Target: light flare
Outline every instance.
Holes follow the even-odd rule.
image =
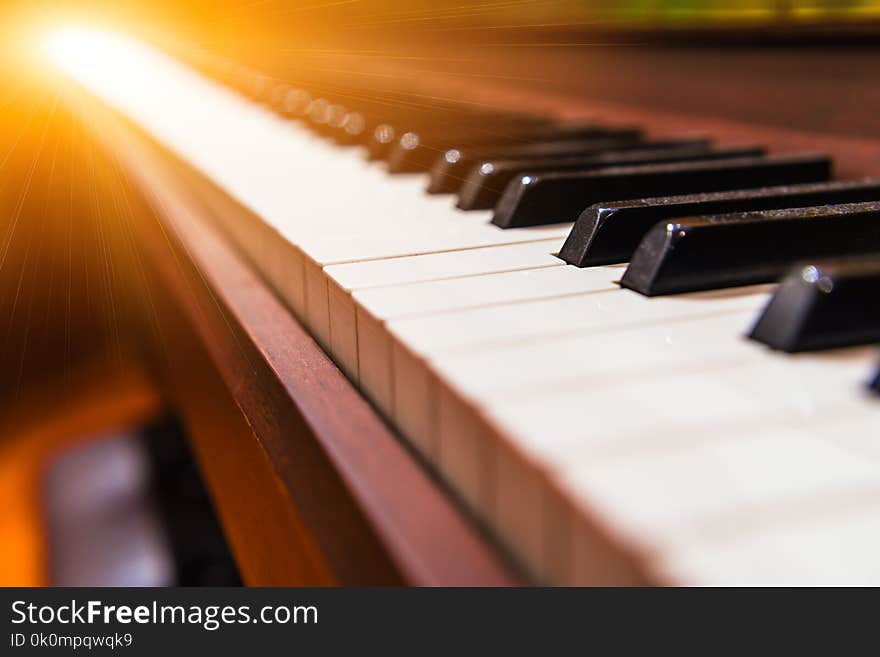
[[[83,83],[95,83],[118,80],[131,70],[132,60],[136,55],[133,44],[119,35],[91,28],[81,27],[66,26],[49,29],[43,41],[43,51],[52,66]]]

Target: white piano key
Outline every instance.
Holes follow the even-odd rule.
[[[877,558],[878,540],[880,533],[880,490],[876,486],[863,492],[861,503],[844,510],[817,503],[812,522],[790,522],[769,526],[721,544],[693,543],[675,554],[662,557],[654,567],[659,577],[667,581],[691,585],[728,586],[756,585],[761,586],[880,586],[880,563]]]
[[[623,519],[629,534],[659,550],[686,546],[700,536],[734,534],[745,531],[756,522],[781,522],[793,508],[807,509],[820,497],[830,498],[851,488],[874,487],[880,494],[880,467],[811,434],[811,429],[771,424],[746,435],[727,432],[707,433],[702,440],[686,447],[622,459],[598,459],[594,462],[584,461],[564,476],[576,497],[602,507],[604,516]]]
[[[809,502],[790,507],[766,521],[754,523],[747,531],[739,531],[732,539],[715,518],[707,518],[706,524],[717,531],[695,531],[688,542],[682,542],[656,556],[655,570],[665,580],[697,584],[779,584],[783,585],[869,583],[865,578],[876,560],[878,533],[860,538],[867,562],[846,554],[846,540],[836,547],[834,556],[822,553],[824,541],[806,540],[793,552],[779,552],[785,541],[813,536],[830,536],[849,532],[852,521],[858,527],[866,514],[875,513],[880,492],[874,481],[864,481],[864,470],[880,471],[880,443],[875,439],[880,433],[880,411],[871,397],[855,395],[851,401],[862,406],[856,411],[827,414],[808,428],[794,434],[799,440],[824,442],[828,450],[836,450],[832,463],[844,458],[851,459],[862,473],[853,481],[840,480],[840,493],[816,491]],[[838,566],[845,566],[838,572],[832,573],[822,567],[829,558]],[[790,454],[790,468],[798,467],[799,455],[797,449]],[[781,474],[779,485],[784,485],[790,474]]]
[[[441,280],[401,286],[374,288],[356,291],[353,296],[359,306],[377,318],[392,319],[410,316],[431,315],[452,311],[532,300],[562,297],[591,292],[617,290],[615,281],[621,269],[614,267],[603,267],[580,269],[567,265],[555,267],[494,273],[479,276]]]
[[[659,322],[683,318],[709,316],[737,309],[754,308],[756,291],[769,291],[770,285],[713,292],[687,294],[660,298],[648,298],[628,290],[612,289],[558,299],[554,298],[447,313],[433,317],[406,318],[389,322],[389,330],[400,342],[423,355],[469,351],[491,346],[524,342],[538,338],[583,332],[655,325]],[[618,276],[623,272],[624,266],[608,266],[609,270],[616,268]]]
[[[565,264],[555,256],[563,241],[555,237],[538,241],[395,258],[326,266],[325,271],[332,281],[343,289],[349,292],[366,288],[388,286],[524,269],[534,269]]]
[[[309,258],[304,258],[303,262],[304,282],[305,316],[307,324],[313,335],[324,348],[329,351],[331,347],[330,326],[330,316],[329,289],[322,267]]]
[[[391,418],[395,417],[393,356],[391,342],[384,323],[397,317],[404,317],[411,314],[435,317],[440,313],[472,307],[484,307],[538,298],[550,298],[592,291],[615,290],[614,281],[621,270],[616,267],[580,269],[569,266],[561,266],[537,269],[507,272],[464,278],[458,278],[399,286],[367,289],[354,292],[353,297],[357,306],[357,314],[359,377],[363,391]]]
[[[377,350],[383,355],[371,363],[374,386],[395,387],[387,396],[386,403],[391,404],[391,417],[406,426],[407,433],[428,455],[438,459],[442,469],[452,465],[447,462],[451,457],[465,463],[473,462],[472,449],[485,453],[477,438],[469,440],[459,424],[466,421],[473,426],[477,420],[460,418],[461,413],[473,415],[473,402],[463,404],[460,394],[444,394],[440,407],[432,400],[444,385],[467,390],[474,386],[468,376],[440,383],[428,364],[459,356],[463,359],[497,348],[542,344],[566,334],[583,336],[655,326],[663,322],[727,315],[752,309],[764,302],[768,286],[755,286],[734,294],[702,293],[664,299],[668,305],[624,290],[617,290],[454,312],[388,322],[391,337],[383,335],[373,324],[367,324],[373,333],[370,340],[361,343],[362,352]],[[479,485],[463,481],[457,482],[464,494],[478,512],[488,503],[478,497]],[[613,279],[623,268],[609,267],[593,271],[607,270]],[[390,368],[383,378],[380,369],[383,365]],[[536,378],[536,389],[544,382]],[[453,445],[442,447],[446,441],[452,441]],[[519,367],[512,361],[509,368]]]
[[[523,458],[517,468],[531,467],[560,476],[604,459],[629,464],[665,450],[692,449],[713,436],[728,431],[736,438],[746,437],[769,425],[807,433],[823,417],[848,414],[866,419],[866,414],[877,414],[876,406],[862,398],[851,374],[860,369],[859,362],[869,358],[869,350],[857,350],[839,359],[802,359],[793,372],[789,358],[775,367],[759,359],[736,365],[677,375],[670,373],[641,377],[637,381],[597,382],[531,400],[521,399],[487,405],[484,415],[501,439],[488,441],[500,451],[495,456],[499,463]],[[504,528],[515,520],[520,526],[527,523],[520,508],[505,507],[503,503],[493,510],[498,523]],[[717,480],[704,495],[719,494],[723,481]],[[643,539],[644,546],[659,541],[655,535]],[[495,495],[502,502],[508,498],[502,487]],[[531,518],[531,527],[541,527],[541,517]],[[500,475],[499,486],[514,485]],[[780,390],[787,390],[790,396],[778,394]]]
[[[428,431],[427,442],[441,457],[444,467],[449,465],[442,457],[449,453],[471,465],[471,478],[465,486],[475,494],[483,488],[472,477],[495,466],[496,491],[488,493],[495,501],[490,513],[503,534],[518,537],[516,542],[523,550],[533,549],[529,561],[534,562],[543,556],[543,543],[538,541],[545,523],[542,506],[536,506],[545,483],[535,480],[533,459],[523,459],[513,444],[507,444],[491,429],[474,430],[485,425],[479,407],[510,403],[563,393],[573,386],[589,399],[589,386],[605,387],[611,381],[626,381],[641,377],[661,378],[668,373],[751,359],[761,359],[762,353],[742,341],[718,342],[718,335],[742,324],[751,314],[740,311],[705,319],[672,322],[656,327],[547,341],[437,358],[430,365],[437,375],[411,376],[402,387],[405,391],[415,390],[414,383],[427,378],[442,401],[422,431]],[[478,510],[488,505],[477,498],[472,503]],[[451,475],[461,481],[461,472]],[[533,500],[531,506],[519,499]],[[480,466],[481,459],[489,464]]]
[[[478,275],[490,273],[561,266],[562,262],[553,255],[561,245],[559,237],[539,241],[385,259],[365,261],[328,266],[323,269],[328,279],[330,351],[353,381],[359,382],[357,347],[356,303],[350,295],[356,290]]]
[[[552,394],[560,376],[544,362],[538,363],[553,339],[540,334],[535,341],[504,342],[507,329],[515,332],[534,315],[531,309],[536,304],[526,303],[505,307],[507,323],[491,325],[505,349],[493,349],[488,343],[459,351],[444,335],[436,353],[431,351],[435,333],[419,333],[427,342],[406,345],[395,337],[393,348],[393,373],[396,390],[393,418],[406,425],[410,435],[453,482],[472,508],[503,535],[512,537],[525,561],[536,564],[543,549],[538,538],[545,520],[539,507],[514,501],[522,497],[533,500],[541,499],[541,482],[525,472],[534,472],[535,461],[524,464],[512,444],[504,442],[503,431],[486,424],[477,407],[486,401],[486,392],[520,383],[524,392],[531,377],[531,394]],[[585,333],[576,335],[583,347],[594,341],[593,347],[579,356],[558,352],[564,379],[589,376],[588,364],[605,356],[604,366],[594,378],[600,385],[613,369],[613,358],[622,358],[615,348],[629,347],[626,337],[615,338],[615,334],[626,329],[630,340],[638,339],[640,331],[650,330],[627,322],[639,304],[654,309],[653,333],[627,356],[637,371],[640,360],[653,359],[656,366],[682,356],[698,363],[704,353],[712,353],[713,338],[700,339],[702,349],[691,357],[686,338],[671,345],[665,343],[670,333],[662,319],[678,320],[668,326],[681,328],[692,322],[705,322],[734,336],[746,325],[745,318],[765,302],[768,286],[757,286],[736,294],[699,294],[662,307],[645,298],[617,291],[604,296],[612,297],[599,306],[606,312],[585,315]],[[734,338],[725,357],[728,361],[749,352],[749,347]],[[542,305],[546,317],[553,317],[553,304],[568,310],[570,299],[558,299]],[[458,360],[460,371],[444,371],[444,362]],[[424,326],[442,319],[443,315],[434,315],[419,323]],[[480,477],[494,477],[496,490],[486,486]],[[480,360],[498,350],[505,352],[496,360]],[[427,347],[425,356],[417,355],[410,347]],[[519,360],[520,354],[535,354],[532,360]],[[593,296],[575,297],[582,304]],[[459,320],[473,313],[455,313]],[[606,351],[602,340],[613,342]],[[546,574],[551,565],[545,564],[541,571]],[[575,321],[570,329],[582,328]],[[558,330],[553,321],[546,325]],[[729,353],[738,348],[740,355]],[[651,313],[642,313],[645,320]]]
[[[592,458],[601,453],[650,447],[658,433],[678,441],[695,440],[707,427],[732,426],[750,427],[759,421],[784,420],[805,425],[818,419],[825,412],[849,404],[865,406],[856,374],[871,357],[872,349],[838,350],[835,357],[804,354],[796,358],[766,353],[764,358],[717,364],[702,370],[657,372],[631,380],[589,381],[531,399],[502,400],[486,405],[486,412],[520,440],[538,450],[543,458],[561,467],[577,463],[580,458]],[[584,422],[585,411],[590,411],[590,422]]]
[[[755,312],[750,309],[735,308],[708,317],[672,319],[655,326],[581,333],[549,338],[534,342],[506,344],[496,348],[488,347],[475,352],[445,354],[431,359],[431,368],[450,385],[477,402],[511,400],[534,397],[537,390],[542,394],[569,386],[582,386],[591,380],[605,386],[609,381],[649,376],[657,372],[679,372],[689,368],[704,368],[711,362],[725,363],[764,358],[765,354],[742,336],[754,320]],[[754,298],[756,307],[764,302],[765,295],[761,294]]]
[[[436,358],[432,362],[443,383],[434,385],[457,393],[439,392],[442,400],[436,423],[440,435],[433,442],[453,441],[456,459],[472,463],[482,457],[491,460],[481,471],[495,469],[499,488],[490,498],[504,501],[490,510],[503,534],[517,536],[517,545],[528,546],[528,537],[538,531],[544,521],[539,516],[525,517],[531,509],[513,500],[529,481],[522,473],[530,466],[543,467],[534,460],[525,466],[505,448],[502,436],[530,430],[537,445],[561,439],[563,446],[555,452],[554,468],[574,461],[583,438],[575,429],[591,429],[607,443],[615,421],[632,434],[653,437],[662,424],[648,412],[638,396],[628,399],[624,391],[629,380],[649,380],[641,388],[650,405],[652,394],[665,409],[666,392],[686,400],[695,397],[697,406],[704,404],[698,394],[703,379],[714,376],[707,368],[716,367],[715,376],[726,376],[726,367],[748,363],[761,368],[760,372],[739,377],[747,390],[751,378],[760,378],[768,368],[766,350],[741,338],[754,314],[733,308],[729,314],[666,324],[656,327],[558,340]],[[774,356],[784,362],[779,370],[790,383],[776,381],[768,387],[784,386],[794,394],[795,406],[803,405],[803,392],[798,387],[804,381],[831,381],[827,374],[789,370],[789,358]],[[694,395],[675,395],[669,374],[690,369],[696,373]],[[474,404],[491,405],[494,417],[504,417],[504,425],[495,432],[465,428],[485,424]],[[824,357],[812,364],[812,370],[829,364],[843,381],[854,380],[852,374]],[[714,409],[700,417],[700,426],[725,415],[723,410]],[[848,351],[851,355],[842,359],[855,361],[866,356],[864,351]],[[754,294],[752,305],[762,306],[766,294]],[[854,394],[853,386],[840,386],[844,395]],[[477,482],[468,482],[475,494],[481,489]],[[566,390],[567,385],[578,389],[572,396]],[[536,487],[529,496],[535,499],[540,491]],[[500,448],[493,455],[487,445]],[[489,505],[476,499],[477,508]],[[731,395],[716,395],[722,402]],[[765,398],[771,398],[769,391],[761,391]],[[402,387],[408,389],[415,377]],[[813,361],[804,359],[805,368]],[[610,394],[603,389],[612,386]]]
[[[299,232],[298,227],[284,235],[316,261],[324,265],[415,255],[532,241],[547,238],[564,239],[572,224],[506,230],[494,227],[486,216],[473,217],[448,205],[442,213],[436,211],[433,218],[424,217],[415,198],[412,203],[409,207],[399,199],[395,222],[373,222],[373,213],[382,209],[372,207],[368,216],[360,215],[355,220],[364,223],[370,228],[360,233],[352,232],[351,226],[345,224],[326,227],[336,232],[336,236],[328,236],[324,233],[313,238],[293,237]],[[401,209],[411,210],[421,220],[400,218]],[[321,211],[333,212],[333,207]],[[382,236],[384,229],[390,232]],[[364,203],[363,198],[355,203]]]

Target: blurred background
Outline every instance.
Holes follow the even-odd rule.
[[[95,145],[59,97],[57,86],[40,58],[40,42],[48,28],[81,25],[128,32],[186,57],[208,52],[288,79],[329,77],[339,73],[366,78],[451,76],[478,86],[482,80],[508,80],[538,92],[553,90],[698,114],[708,99],[730,118],[852,134],[880,134],[876,116],[880,87],[862,84],[877,68],[877,56],[853,57],[847,51],[873,48],[880,33],[880,0],[627,0],[495,0],[483,3],[463,0],[167,0],[120,1],[5,0],[0,9],[0,420],[0,585],[90,584],[236,584],[240,579],[186,438],[186,429],[152,371],[164,338],[152,325],[150,279],[132,240],[131,221],[152,211],[136,198],[119,167]],[[837,85],[807,113],[796,111],[796,99],[811,94],[811,81],[816,75]],[[692,79],[690,94],[673,93],[663,82],[673,76]],[[768,66],[760,51],[769,47],[782,53]],[[750,80],[749,98],[738,92],[737,78]]]

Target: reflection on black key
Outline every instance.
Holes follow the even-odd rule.
[[[658,223],[646,235],[637,248],[621,281],[622,286],[650,296],[770,282],[777,279],[796,262],[809,259],[834,258],[880,251],[880,202],[865,203],[696,217]]]
[[[370,120],[369,116],[357,111],[348,111],[342,119],[338,127],[339,129],[332,136],[337,143],[344,144],[362,144],[366,142]]]
[[[326,101],[320,102],[324,99],[319,99],[319,101],[315,101],[309,109],[306,115],[309,122],[309,126],[313,132],[326,136],[332,135],[340,129],[345,117],[349,112],[348,108],[341,104]]]
[[[548,138],[555,139],[556,126],[532,122],[497,122],[475,125],[472,130],[442,131],[438,134],[423,134],[413,130],[404,134],[392,148],[387,157],[389,172],[394,173],[429,171],[436,160],[451,149],[464,149],[470,146],[532,144]],[[617,139],[631,142],[639,139],[642,133],[636,128],[595,128],[592,136],[596,138]]]
[[[445,105],[427,106],[410,96],[383,95],[372,98],[364,98],[362,93],[355,93],[345,98],[342,104],[348,108],[349,112],[338,121],[330,122],[330,126],[335,129],[324,132],[340,143],[369,145],[375,134],[384,135],[384,139],[378,143],[387,148],[399,136],[392,126],[406,124],[413,126],[435,125],[450,121],[464,124],[478,119],[461,107]]]
[[[424,125],[436,125],[437,119],[429,116],[415,116],[396,120],[392,119],[380,121],[373,126],[370,137],[367,143],[367,159],[372,161],[385,159],[396,145],[402,134],[408,131],[418,132]],[[456,117],[454,122],[468,124],[462,117]],[[401,128],[402,125],[407,125],[406,129]]]
[[[308,92],[300,88],[292,88],[286,92],[280,100],[278,111],[284,116],[292,118],[303,116],[312,102],[312,97]]]
[[[582,157],[553,158],[537,160],[507,161],[489,161],[483,163],[469,175],[460,190],[457,208],[465,210],[488,209],[494,207],[505,190],[508,183],[518,176],[539,174],[543,172],[558,173],[570,171],[585,172],[595,169],[640,164],[649,164],[670,162],[716,160],[758,156],[765,152],[760,146],[737,146],[712,149],[705,145],[699,144],[695,146],[674,147],[663,149],[651,149],[614,152]]]
[[[803,155],[799,156],[776,156],[719,161],[665,164],[612,168],[582,173],[572,173],[525,175],[510,182],[495,208],[493,223],[504,228],[520,227],[574,221],[586,207],[601,201],[610,201],[659,196],[822,181],[831,177],[831,161],[825,156]]]
[[[880,341],[880,253],[867,257],[833,261],[818,261],[797,266],[784,278],[748,336],[775,349],[794,352],[868,344]]]
[[[596,204],[581,213],[558,256],[569,264],[581,267],[620,263],[628,261],[644,234],[659,221],[677,217],[814,206],[829,204],[853,203],[880,200],[880,179],[863,180],[797,185],[634,200]]]
[[[396,129],[392,124],[383,121],[374,126],[370,137],[367,143],[367,149],[366,158],[371,161],[379,160],[385,157],[390,149],[395,139],[399,137]]]
[[[507,135],[526,126],[545,126],[550,124],[548,119],[476,111],[445,107],[405,108],[395,113],[388,112],[386,117],[374,126],[367,144],[367,158],[371,160],[388,159],[402,145],[404,151],[415,150],[421,152],[419,148],[425,141],[438,140],[448,143],[460,138],[470,144],[475,134],[482,138],[487,131],[502,135]]]
[[[709,139],[694,137],[642,142],[637,134],[614,137],[603,136],[587,138],[572,138],[562,139],[557,136],[552,140],[509,146],[487,146],[460,149],[454,148],[449,149],[436,159],[430,171],[431,179],[426,192],[436,194],[457,192],[471,171],[487,161],[496,160],[515,160],[594,155],[603,152],[643,149],[655,149],[679,147],[709,147]]]

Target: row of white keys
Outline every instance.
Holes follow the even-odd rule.
[[[282,234],[299,248],[303,259],[305,308],[301,312],[318,340],[332,352],[332,331],[329,303],[331,290],[326,268],[335,264],[365,262],[427,254],[451,253],[483,247],[514,244],[552,239],[558,249],[571,225],[536,227],[506,231],[489,223],[489,213],[466,213],[454,208],[450,199],[433,197],[424,193],[427,178],[423,176],[391,177],[381,169],[379,164],[367,162],[355,151],[341,153],[354,164],[350,179],[343,181],[356,191],[373,183],[360,175],[359,171],[377,171],[381,176],[381,183],[391,194],[383,205],[367,197],[352,198],[348,208],[325,207],[324,213],[336,213],[337,219],[331,226],[317,227],[317,235],[310,235],[298,225],[287,226]],[[323,175],[340,180],[338,171],[328,170]],[[501,265],[505,271],[512,265]],[[352,211],[359,206],[361,211]],[[357,283],[350,289],[357,289]]]
[[[328,283],[328,306],[326,314],[329,327],[329,349],[341,367],[353,381],[359,382],[357,312],[353,292],[378,288],[386,289],[397,286],[420,282],[444,280],[494,273],[551,267],[560,267],[564,264],[553,254],[560,246],[559,237],[530,242],[359,262],[327,266],[324,270]]]
[[[322,269],[330,264],[373,260],[550,239],[563,240],[570,225],[504,230],[490,224],[491,212],[464,212],[454,209],[450,198],[426,195],[424,176],[388,176],[381,164],[366,162],[359,149],[338,147],[193,72],[151,48],[135,44],[117,44],[112,41],[103,45],[118,64],[96,76],[87,71],[72,71],[79,81],[99,96],[128,115],[170,149],[199,170],[266,222],[263,227],[229,226],[254,261],[264,268],[297,314],[306,320],[321,343],[329,347],[329,317],[327,280]]]
[[[498,465],[501,460],[513,462],[501,454],[505,447],[518,448],[503,440],[503,432],[486,424],[479,412],[493,389],[521,385],[530,394],[552,392],[574,374],[588,377],[596,354],[608,359],[626,358],[612,349],[603,352],[603,338],[630,327],[632,337],[652,327],[704,317],[726,317],[736,313],[751,312],[766,299],[767,286],[735,292],[697,294],[650,300],[611,284],[620,275],[620,266],[585,270],[570,269],[572,275],[588,279],[607,272],[607,278],[591,293],[486,307],[389,322],[391,360],[384,365],[394,386],[392,418],[407,429],[409,436],[448,478],[470,506],[501,534],[511,539],[524,563],[539,564],[542,540],[538,527],[542,522],[537,505],[545,482],[530,467],[519,467],[511,487],[501,491]],[[563,354],[555,350],[564,335],[577,342],[578,350],[568,354],[563,365],[553,366],[552,361]]]
[[[203,78],[149,48],[133,46],[119,56],[129,60],[124,80],[112,74],[94,79],[85,72],[78,81],[136,121],[162,143],[225,190],[264,222],[261,226],[231,224],[226,226],[319,340],[355,378],[391,380],[381,360],[375,373],[371,366],[377,352],[364,349],[361,329],[351,338],[351,304],[344,298],[360,288],[376,285],[375,267],[384,268],[385,282],[399,283],[521,269],[529,266],[563,268],[548,259],[571,227],[566,225],[502,231],[488,223],[489,213],[465,213],[452,209],[450,199],[425,196],[423,176],[388,177],[380,165],[364,161],[357,149],[339,149]],[[502,246],[534,241],[541,242],[538,252],[527,255]],[[325,268],[344,263],[336,280],[332,298]],[[502,251],[479,254],[475,259],[470,251],[491,245],[502,247]],[[331,314],[331,298],[343,300]],[[435,260],[421,268],[412,261]],[[373,397],[388,399],[378,392]]]
[[[877,450],[867,456],[836,442],[840,423],[823,424],[822,420],[795,422],[769,419],[760,426],[746,424],[737,431],[726,430],[707,431],[689,446],[629,459],[629,463],[597,461],[566,476],[569,493],[612,522],[621,542],[646,555],[650,568],[662,579],[684,583],[734,583],[739,584],[820,583],[812,579],[830,564],[837,566],[841,555],[821,555],[809,541],[783,555],[771,551],[741,550],[740,545],[766,544],[764,536],[806,533],[832,533],[838,531],[840,517],[858,519],[867,511],[874,511],[880,496],[880,475]],[[697,568],[686,577],[682,568],[674,579],[662,576],[670,563],[686,563],[695,552],[704,560],[716,554],[733,564],[733,554],[744,560],[738,566],[714,573],[714,582]],[[855,401],[822,407],[824,414],[855,413],[859,433],[876,435],[880,425],[876,413],[867,413],[857,391],[850,388]],[[850,557],[844,568],[837,568],[838,574],[849,572],[849,577],[821,582],[828,584],[845,584],[872,571],[877,575],[876,555],[880,540],[876,535],[861,539],[874,547],[870,558],[857,561]],[[778,579],[796,574],[788,583]],[[785,561],[789,566],[776,568]]]
[[[445,321],[432,328],[440,316],[400,322],[395,327],[395,378],[397,382],[396,414],[412,413],[412,423],[421,418],[430,454],[465,498],[500,534],[509,537],[522,560],[558,582],[559,575],[550,571],[545,546],[558,544],[559,540],[545,541],[543,504],[546,465],[522,456],[522,445],[504,439],[508,429],[486,424],[484,414],[496,406],[503,412],[508,405],[524,409],[531,423],[519,427],[560,439],[569,434],[555,424],[553,401],[566,398],[567,388],[579,388],[587,380],[603,387],[608,381],[635,378],[652,371],[673,371],[688,361],[714,359],[717,346],[706,329],[734,325],[764,300],[766,294],[761,287],[752,293],[716,298],[711,295],[696,295],[653,301],[620,289],[573,297],[454,314],[464,327],[456,344],[450,338]],[[494,330],[494,343],[484,340],[472,341],[481,324]],[[548,328],[546,333],[532,333],[522,340],[522,325],[540,317],[531,326]],[[566,331],[560,336],[552,333],[553,329]],[[627,331],[626,318],[633,324]],[[498,322],[501,310],[505,321]],[[510,424],[518,428],[520,419]]]
[[[624,543],[659,550],[654,561],[669,573],[682,573],[690,548],[698,565],[731,558],[729,545],[705,539],[694,519],[721,514],[744,501],[731,494],[746,489],[692,476],[718,449],[753,482],[748,446],[738,456],[723,439],[691,452],[674,448],[683,436],[697,436],[720,423],[730,428],[756,414],[769,427],[766,439],[745,441],[776,456],[777,474],[787,447],[809,433],[798,408],[771,409],[773,399],[795,399],[760,359],[780,359],[736,340],[743,318],[752,316],[766,294],[736,292],[649,300],[612,288],[621,268],[580,271],[557,265],[552,256],[569,226],[503,231],[488,224],[488,213],[458,213],[446,198],[426,197],[422,176],[388,177],[379,165],[364,162],[355,149],[338,149],[153,52],[138,52],[138,85],[98,82],[91,86],[266,221],[260,230],[241,229],[236,236],[322,343],[451,480],[460,493],[511,542],[521,558],[550,581],[581,581],[596,570],[579,545],[595,539],[582,522],[585,507],[595,521],[604,520]],[[811,389],[804,404],[840,404],[853,414],[869,414],[868,406],[843,382],[857,380],[855,361],[820,367],[805,365],[782,378],[823,375],[837,386],[832,396]],[[715,354],[705,332],[697,335],[692,352],[656,351],[650,346],[666,328],[718,328],[718,342],[733,345]],[[873,474],[848,461],[837,464],[829,481],[802,477],[802,486],[873,485]],[[815,475],[821,462],[835,463],[817,428],[802,457]],[[616,351],[626,347],[636,385],[617,374],[604,382],[596,377],[612,370]],[[689,394],[699,406],[684,429],[668,404]],[[541,356],[564,356],[559,339],[580,345],[587,359],[570,358],[554,369]],[[706,370],[669,372],[670,365],[686,362]],[[693,496],[713,503],[699,509],[685,504]],[[629,330],[633,339],[615,339],[612,332]],[[498,376],[484,376],[481,367],[498,367]],[[656,435],[657,450],[640,451]],[[570,494],[570,499],[549,499],[554,491]],[[566,507],[571,499],[583,501],[578,510]],[[671,474],[680,488],[663,486]],[[593,432],[582,436],[572,430],[580,426]],[[772,489],[767,473],[759,482]]]
[[[392,358],[392,342],[385,324],[394,320],[412,316],[423,317],[429,321],[438,315],[473,308],[484,308],[538,299],[546,300],[614,290],[619,268],[612,267],[583,270],[564,265],[553,267],[497,273],[357,291],[353,295],[356,311],[359,363],[359,378],[362,388],[390,418],[399,420],[394,399],[394,364]],[[412,430],[409,435],[418,442],[420,436]]]
[[[832,355],[790,358],[768,353],[754,345],[737,344],[735,325],[719,322],[715,332],[718,348],[685,350],[676,367],[634,368],[631,376],[590,377],[532,400],[520,396],[486,402],[486,413],[515,449],[497,451],[498,517],[524,533],[548,530],[541,514],[557,519],[572,499],[580,499],[592,518],[604,518],[614,536],[625,536],[633,548],[671,552],[697,543],[709,523],[750,510],[759,513],[784,497],[829,495],[841,487],[880,483],[876,451],[873,459],[809,437],[825,418],[860,417],[862,435],[876,434],[878,410],[858,389],[871,358],[868,350],[851,350]],[[541,498],[544,508],[509,507],[509,489],[523,479],[518,473],[528,467],[539,469],[562,486],[561,499]],[[574,547],[572,563],[547,562],[548,554],[532,557],[545,564],[547,577],[578,581],[590,564],[583,562],[584,550]],[[626,341],[637,359],[651,356],[651,331],[634,334]],[[711,345],[712,326],[688,323]],[[562,531],[582,521],[583,513],[574,513]],[[545,548],[564,539],[564,534],[546,537]],[[670,329],[671,334],[688,331],[683,327]]]
[[[877,410],[860,399],[858,388],[867,355],[849,350],[848,357],[813,356],[790,358],[770,354],[740,337],[766,299],[766,288],[649,300],[624,292],[607,295],[612,313],[590,313],[578,327],[567,299],[481,310],[400,322],[404,357],[396,360],[410,365],[396,370],[400,394],[428,389],[423,398],[441,398],[430,417],[439,432],[438,461],[476,508],[494,521],[499,532],[513,539],[527,563],[540,564],[543,577],[567,581],[575,566],[559,564],[558,555],[547,550],[565,538],[544,536],[547,512],[540,489],[548,484],[540,473],[574,465],[583,439],[574,429],[590,428],[606,450],[628,435],[651,439],[670,418],[652,411],[652,404],[677,412],[677,398],[706,412],[692,414],[699,431],[725,420],[725,394],[705,402],[699,394],[701,387],[727,389],[732,366],[736,385],[761,389],[749,401],[768,405],[783,418],[803,412],[802,405],[830,403],[833,398],[855,404],[869,413]],[[554,323],[533,319],[555,317],[557,332],[585,331],[581,334],[548,341]],[[834,395],[806,386],[804,382],[837,385]],[[435,370],[440,376],[425,382],[419,383],[419,368]],[[756,369],[741,378],[734,374],[748,362]],[[494,332],[495,344],[505,344],[507,338],[531,338],[493,347],[489,332]],[[766,376],[771,385],[750,384],[751,378]],[[673,384],[692,385],[676,396]],[[748,432],[748,425],[738,416],[736,425]],[[480,412],[495,420],[487,426]],[[480,325],[492,330],[481,336]],[[534,333],[543,324],[544,334]]]
[[[572,276],[596,280],[596,289],[588,293],[559,297],[548,291],[543,299],[388,321],[386,339],[391,357],[383,359],[386,371],[373,374],[376,378],[385,377],[394,388],[391,394],[392,418],[408,429],[408,435],[454,479],[470,504],[478,509],[492,508],[491,500],[484,499],[483,464],[478,454],[483,442],[465,438],[465,428],[442,422],[441,415],[459,419],[463,415],[447,409],[462,406],[464,402],[450,392],[459,389],[465,392],[464,397],[472,396],[482,374],[493,380],[493,375],[480,367],[469,369],[471,376],[458,377],[452,386],[438,386],[432,367],[459,354],[464,361],[478,363],[480,353],[509,346],[516,348],[553,340],[564,335],[588,335],[605,331],[649,327],[662,322],[722,314],[756,307],[755,295],[766,294],[766,288],[750,289],[752,293],[695,294],[666,299],[647,299],[629,291],[621,290],[613,283],[623,271],[621,265],[583,270],[568,268]],[[520,371],[526,379],[533,377],[527,366]],[[519,361],[511,360],[511,370],[520,367]]]
[[[758,584],[765,585],[879,585],[880,581],[880,564],[876,558],[880,532],[880,488],[875,481],[848,474],[849,487],[821,493],[785,510],[785,522],[751,513],[752,529],[732,537],[723,535],[723,526],[716,530],[722,537],[703,537],[659,556],[653,565],[659,579],[698,585]],[[852,417],[836,414],[833,418],[796,434],[796,450],[806,441],[821,441],[829,458],[816,466],[825,470],[840,466],[841,453],[853,456],[861,465],[872,464],[876,470],[880,454],[876,438],[880,431],[880,423],[875,412],[866,418],[862,413]],[[801,460],[788,454],[788,468],[779,477],[789,477],[792,467],[801,467]]]

